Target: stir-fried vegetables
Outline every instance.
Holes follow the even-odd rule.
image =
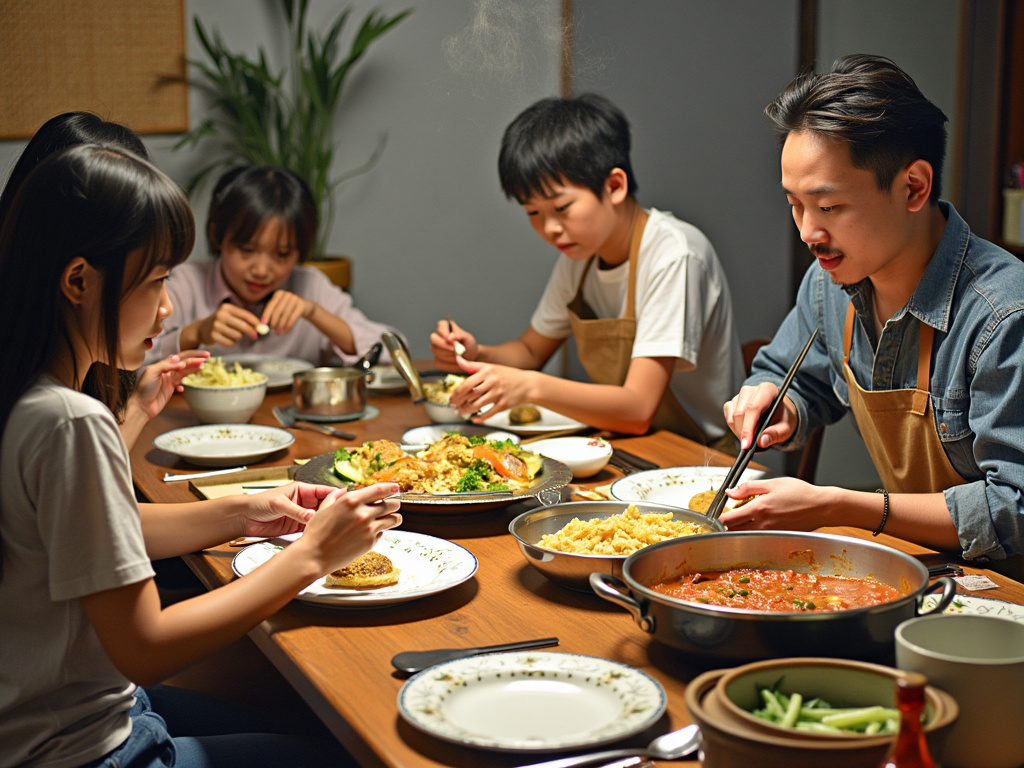
[[[399,445],[387,440],[370,441],[355,449],[341,449],[336,452],[333,470],[343,480],[360,486],[378,482],[396,482],[403,492],[442,493],[518,490],[528,487],[543,465],[543,459],[538,455],[525,450],[509,440],[495,441],[477,437],[469,438],[453,431],[415,456],[404,453]]]

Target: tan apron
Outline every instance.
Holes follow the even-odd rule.
[[[845,318],[843,370],[849,391],[850,406],[871,457],[885,489],[894,493],[936,493],[967,482],[952,466],[942,446],[935,424],[930,401],[930,368],[935,328],[925,323],[920,324],[917,388],[896,390],[864,390],[859,386],[849,365],[855,314],[852,302]],[[1024,570],[1024,557],[986,563],[987,567],[1018,579]]]
[[[571,326],[580,360],[589,377],[594,383],[617,386],[621,386],[625,381],[631,361],[636,329],[635,308],[635,286],[640,245],[647,218],[645,211],[634,226],[628,259],[629,269],[625,316],[619,318],[599,319],[583,297],[583,285],[597,255],[592,256],[583,270],[575,297],[567,306]],[[678,402],[669,387],[665,392],[652,422],[652,428],[668,429],[704,445],[708,444],[707,438],[694,420]],[[736,451],[735,440],[730,433],[711,446],[735,455]]]

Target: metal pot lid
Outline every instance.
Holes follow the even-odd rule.
[[[409,351],[403,340],[393,332],[384,332],[381,338],[390,355],[395,366],[407,383],[414,402],[419,403],[426,400],[419,374],[413,366]]]

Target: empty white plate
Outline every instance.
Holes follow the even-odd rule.
[[[286,448],[294,442],[295,436],[285,430],[270,426],[249,424],[207,424],[171,430],[156,437],[153,441],[155,447],[178,456],[192,464],[215,467],[229,467],[259,460],[276,451]]]
[[[666,708],[666,694],[658,681],[638,669],[610,660],[574,654],[533,651],[522,651],[482,655],[435,665],[411,677],[400,690],[398,702],[401,715],[414,727],[446,741],[492,750],[516,752],[559,751],[599,745],[617,741],[644,730],[659,719]]]

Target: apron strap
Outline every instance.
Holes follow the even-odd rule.
[[[628,259],[629,263],[629,270],[627,300],[624,318],[634,319],[635,315],[635,287],[638,269],[638,255],[647,219],[646,212],[641,211],[641,216],[634,226]]]
[[[850,301],[844,323],[844,355],[843,359],[845,364],[849,362],[849,356],[852,345],[852,340],[855,312],[852,301]]]
[[[934,328],[926,323],[920,322],[919,353],[917,379],[911,410],[916,415],[923,415],[926,411],[930,394],[930,366],[934,337]],[[855,314],[852,301],[848,306],[844,324],[844,364],[849,364],[849,357],[851,348]]]
[[[930,365],[934,334],[934,328],[926,323],[921,322],[919,341],[919,352],[917,384],[915,392],[912,411],[917,415],[923,415],[927,409],[930,393]]]

